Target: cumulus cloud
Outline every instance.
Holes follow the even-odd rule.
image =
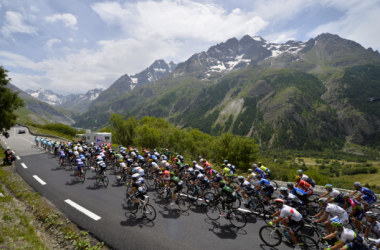
[[[31,6],[30,9],[32,12],[39,12],[39,9],[35,6]]]
[[[58,43],[59,43],[62,41],[58,39],[51,39],[46,42],[46,47],[49,49],[51,49],[53,45],[53,44]]]
[[[289,30],[285,31],[276,33],[273,33],[265,37],[266,40],[270,42],[277,43],[284,43],[290,40],[296,40],[296,35],[298,32],[298,30]]]
[[[322,33],[328,32],[333,34],[337,34],[344,38],[356,41],[365,47],[371,47],[376,49],[380,49],[380,39],[379,26],[375,24],[380,22],[380,2],[376,1],[345,0],[344,0],[336,0],[332,2],[327,2],[326,5],[333,7],[342,11],[345,13],[339,20],[320,25],[308,34],[309,36],[314,37]]]
[[[159,39],[197,39],[210,42],[223,41],[231,37],[240,36],[247,34],[254,35],[258,32],[266,27],[268,23],[252,12],[248,12],[236,9],[229,13],[220,6],[213,4],[206,4],[195,2],[188,0],[179,1],[169,0],[164,0],[160,2],[152,1],[148,1],[133,3],[127,3],[121,4],[117,2],[106,2],[93,4],[91,7],[104,21],[110,24],[120,25],[128,34],[139,39],[150,37],[155,37]]]
[[[54,23],[59,21],[63,23],[64,27],[68,27],[75,30],[78,29],[77,24],[77,18],[73,15],[69,13],[67,14],[55,14],[51,16],[45,17],[45,20],[50,23]]]
[[[25,24],[24,22],[25,18],[19,12],[7,11],[5,15],[5,20],[4,24],[1,28],[1,32],[5,37],[9,37],[14,33],[16,33],[37,34],[37,28]]]

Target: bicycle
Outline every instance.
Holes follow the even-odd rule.
[[[101,181],[104,187],[107,187],[109,183],[108,177],[106,172],[105,171],[102,173],[102,177],[100,178],[98,173],[96,173],[96,177],[97,175],[96,180],[98,185],[99,185]]]
[[[227,209],[227,214],[225,218],[229,220],[232,225],[237,228],[242,228],[246,225],[247,221],[246,217],[243,213],[238,210],[234,208],[229,204],[225,204],[225,205]],[[206,214],[209,219],[214,221],[219,219],[221,215],[222,208],[220,202],[220,200],[212,200],[209,205],[205,207]]]
[[[284,229],[289,228],[282,225],[276,224],[276,226],[271,226],[267,225],[262,227],[259,232],[260,239],[268,246],[274,247],[280,245],[284,237],[286,238],[288,243],[292,245],[293,245],[293,243],[287,231],[286,230],[286,233]],[[295,233],[295,236],[299,245],[301,249],[308,250],[319,250],[319,248],[318,244],[314,239],[309,236]]]
[[[74,171],[74,175],[75,179],[79,180],[80,182],[84,183],[85,179],[85,173],[83,172],[82,171],[78,177],[78,171],[76,168]]]
[[[178,192],[176,196],[175,202],[178,206],[181,211],[185,212],[189,210],[190,208],[190,202],[189,198],[180,192]],[[165,205],[170,205],[173,200],[173,193],[170,187],[169,187],[165,189],[166,191],[161,194],[161,202]]]
[[[144,217],[146,218],[150,221],[153,221],[156,217],[156,212],[153,206],[149,204],[147,204],[149,200],[148,201],[149,196],[145,195],[144,194],[145,199],[144,201],[137,197],[138,203],[135,203],[132,198],[132,196],[129,196],[127,202],[127,206],[129,210],[132,214],[136,214],[139,209],[142,213],[143,219]]]

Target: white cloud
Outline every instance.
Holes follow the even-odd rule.
[[[220,6],[213,4],[204,4],[195,2],[188,0],[177,1],[171,0],[164,0],[160,2],[149,1],[121,4],[117,2],[106,2],[93,4],[91,7],[106,23],[119,25],[130,35],[139,39],[150,37],[166,40],[173,39],[197,39],[209,42],[219,42],[235,36],[242,36],[246,34],[254,35],[258,32],[266,27],[268,23],[252,12],[246,12],[239,9],[236,9],[229,13]]]
[[[380,2],[376,1],[343,0],[335,0],[335,1],[327,3],[330,6],[345,12],[345,14],[339,20],[320,25],[308,34],[309,36],[314,37],[322,33],[329,33],[336,34],[347,39],[353,40],[359,43],[365,47],[371,47],[375,49],[380,49],[380,36],[378,23],[380,23]]]
[[[4,24],[1,28],[1,33],[6,37],[10,37],[13,33],[17,33],[36,34],[37,32],[37,28],[24,24],[25,19],[19,12],[7,11],[5,15],[5,20]]]
[[[55,14],[51,16],[45,17],[45,20],[50,23],[54,23],[58,21],[61,21],[65,27],[68,27],[75,30],[78,29],[77,24],[77,20],[75,16],[69,13],[67,14]]]
[[[46,47],[49,49],[51,49],[53,45],[53,44],[58,43],[59,43],[62,41],[58,39],[51,39],[46,42]]]
[[[86,38],[85,40],[84,38],[83,43],[87,43],[88,42]]]
[[[266,40],[270,42],[277,43],[284,43],[290,40],[296,40],[296,35],[298,32],[298,30],[288,30],[286,31],[285,31],[277,33],[272,33],[272,34],[265,37]]]
[[[39,12],[39,9],[35,6],[31,6],[30,9],[32,12]]]
[[[74,42],[74,39],[73,38],[69,38],[68,41],[70,42]]]

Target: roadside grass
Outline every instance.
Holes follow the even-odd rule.
[[[332,178],[333,180],[346,181],[353,183],[355,182],[359,182],[364,185],[367,184],[371,185],[375,185],[380,186],[380,173],[377,173],[373,174],[365,174],[349,175],[345,175],[338,177],[334,177]]]
[[[0,198],[0,246],[4,244],[13,249],[48,249],[37,233],[36,224],[41,224],[45,230],[54,235],[55,238],[58,239],[62,249],[93,250],[99,250],[104,249],[104,243],[98,243],[89,238],[88,232],[79,230],[76,226],[63,216],[46,203],[41,195],[33,190],[16,172],[13,166],[6,166],[0,165],[0,192],[5,193],[3,185],[5,185],[10,194]],[[24,211],[19,209],[20,205],[15,203],[21,203],[25,207]],[[4,156],[3,152],[0,152],[0,157],[3,158]]]
[[[70,135],[64,134],[56,131],[40,128],[34,127],[33,125],[27,124],[27,125],[31,130],[34,133],[43,134],[47,134],[61,137],[65,138],[69,141],[72,141],[73,137]],[[57,141],[61,141],[62,140],[57,138]]]

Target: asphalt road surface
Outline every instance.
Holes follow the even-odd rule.
[[[71,220],[85,230],[89,231],[100,240],[105,242],[115,249],[219,249],[261,249],[265,250],[274,249],[292,249],[283,243],[276,248],[267,247],[259,238],[259,229],[266,224],[262,219],[258,218],[248,210],[244,211],[247,217],[247,225],[241,229],[234,228],[227,219],[221,218],[216,221],[209,220],[205,213],[205,205],[193,205],[188,212],[181,212],[176,206],[168,207],[163,205],[155,191],[149,191],[150,203],[156,210],[156,219],[152,222],[142,219],[140,211],[135,215],[131,214],[126,206],[125,197],[126,190],[125,185],[116,185],[114,176],[109,173],[110,182],[108,188],[104,188],[96,184],[95,173],[88,170],[84,184],[73,180],[73,171],[60,169],[57,159],[51,154],[34,147],[34,136],[27,133],[18,135],[15,126],[10,132],[10,138],[1,137],[1,142],[3,146],[16,150],[16,155],[20,158],[16,162],[17,171],[33,188],[52,203]]]

